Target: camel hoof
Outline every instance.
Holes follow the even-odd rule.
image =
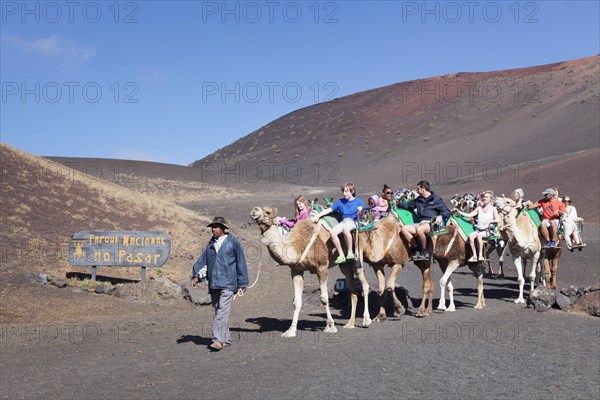
[[[335,333],[337,332],[337,328],[334,326],[327,326],[324,330],[325,333]]]
[[[484,307],[480,304],[478,304],[474,306],[474,309],[481,309]]]
[[[378,315],[375,319],[375,321],[380,322],[385,322],[387,320],[387,316],[385,314],[383,314]]]
[[[362,325],[362,327],[368,327],[372,322],[372,320],[370,318],[366,319],[363,318]]]
[[[394,312],[394,316],[399,318],[403,316],[406,312],[407,311],[403,308],[399,309],[395,309]]]
[[[444,311],[448,308],[445,305],[445,304],[440,303],[437,308],[439,310],[444,310]]]
[[[525,303],[525,300],[523,298],[519,298],[515,300],[514,301],[515,304]]]
[[[505,278],[505,275],[502,273],[500,274],[496,277],[503,279]]]
[[[455,312],[455,308],[454,306],[450,306],[444,311],[449,312]]]
[[[350,322],[349,322],[342,327],[345,329],[353,329],[355,328],[355,324]]]
[[[281,334],[281,337],[285,337],[289,338],[296,337],[296,330],[291,330],[291,329]]]

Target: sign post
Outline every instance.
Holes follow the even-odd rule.
[[[92,280],[96,280],[96,266],[106,266],[115,267],[119,266],[134,267],[142,267],[141,280],[145,280],[146,267],[160,267],[168,260],[171,244],[170,238],[166,232],[138,231],[80,231],[73,235],[69,243],[69,263],[74,266],[92,266]]]

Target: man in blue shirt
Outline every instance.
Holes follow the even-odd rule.
[[[449,219],[452,214],[445,204],[442,198],[430,190],[430,184],[426,181],[420,181],[417,185],[416,192],[420,195],[416,200],[409,202],[398,202],[397,207],[413,212],[417,223],[403,226],[401,233],[413,249],[412,260],[425,260],[430,258],[430,255],[426,248],[427,235],[430,231],[430,221],[436,217],[435,224],[440,225]],[[417,243],[412,242],[415,236],[418,238]]]
[[[231,341],[228,322],[231,305],[234,295],[239,290],[244,290],[248,285],[248,275],[244,252],[240,242],[224,230],[228,229],[224,217],[215,217],[213,221],[206,226],[211,227],[213,236],[207,247],[193,266],[192,280],[191,284],[194,289],[203,276],[201,271],[206,265],[206,276],[209,286],[213,309],[213,335],[210,350],[217,351],[231,346]]]

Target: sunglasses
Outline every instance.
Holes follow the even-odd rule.
[[[392,194],[392,192],[391,191],[388,191],[384,192],[384,194]]]

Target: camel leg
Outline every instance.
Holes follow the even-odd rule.
[[[400,301],[397,297],[395,291],[395,284],[397,277],[401,271],[404,265],[398,264],[394,264],[387,282],[385,292],[391,293],[393,301],[394,309],[394,316],[399,317],[405,314],[405,309]]]
[[[486,252],[484,264],[484,271],[486,270],[486,266],[487,266],[487,270],[486,274],[491,277],[494,273],[490,257],[491,251],[497,249],[498,245],[497,244],[492,248],[489,244],[486,250]]]
[[[423,290],[422,299],[417,316],[420,317],[424,317],[432,314],[431,307],[432,309],[433,283],[430,274],[430,267],[429,262],[416,262],[417,265],[421,271],[423,279]],[[425,305],[429,298],[429,303],[426,309]]]
[[[556,289],[557,279],[557,271],[558,265],[562,250],[563,249],[559,248],[553,253],[553,257],[551,259],[551,264],[552,264],[550,273],[550,277],[549,281],[551,290],[552,289]]]
[[[381,322],[386,321],[387,319],[385,308],[385,304],[387,292],[385,285],[385,277],[382,265],[373,266],[377,278],[378,284],[378,294],[380,303],[379,306],[379,312],[375,320]]]
[[[558,250],[558,251],[555,255],[552,260],[551,281],[551,288],[556,290],[557,286],[557,272],[560,255],[560,252],[563,250]]]
[[[539,259],[541,254],[542,253],[539,252],[535,253],[532,260],[532,264],[529,276],[530,282],[530,293],[533,292],[535,285],[536,274],[536,270],[538,267]],[[545,286],[545,281],[544,284]]]
[[[355,326],[355,320],[358,298],[356,285],[354,283],[354,273],[351,267],[346,263],[340,264],[340,268],[344,275],[349,286],[351,293],[351,305],[350,318],[346,325],[342,326],[346,329],[353,329]]]
[[[525,280],[523,274],[523,267],[520,256],[514,256],[513,254],[513,261],[517,270],[518,277],[519,291],[519,296],[514,302],[518,304],[521,303],[525,303],[525,301],[523,295],[523,290],[525,282]]]
[[[295,296],[294,297],[294,311],[292,323],[288,330],[281,334],[282,337],[295,337],[296,335],[297,326],[299,315],[302,305],[302,298],[304,282],[303,275],[301,272],[292,271],[292,276],[294,287]]]
[[[484,266],[477,263],[477,265],[472,269],[478,281],[478,297],[477,304],[473,307],[476,309],[481,309],[486,306],[484,296],[483,288],[483,284]]]
[[[546,255],[542,261],[543,262],[544,270],[544,278],[543,285],[547,288],[551,288],[551,274],[550,265],[551,259],[549,259],[550,255]]]
[[[500,274],[497,276],[500,278],[505,278],[504,269],[504,258],[508,249],[508,245],[506,241],[505,240],[505,244],[503,248],[499,249],[499,256]]]
[[[362,286],[364,306],[363,319],[361,326],[364,327],[368,327],[372,322],[370,317],[368,301],[369,294],[370,288],[365,275],[363,266],[361,261],[360,264],[356,268],[356,274]]]
[[[336,328],[330,311],[329,302],[328,289],[327,285],[328,281],[328,265],[317,268],[317,274],[319,281],[321,294],[320,299],[325,308],[327,320],[327,324],[324,332],[329,333],[333,333],[337,332],[337,328]]]
[[[440,281],[440,285],[441,293],[440,301],[438,305],[438,309],[448,311],[455,311],[455,308],[453,296],[453,286],[449,283],[450,277],[454,271],[458,268],[459,264],[458,260],[452,260],[446,268]],[[444,293],[446,289],[448,283],[448,287],[450,303],[447,309],[445,305],[445,300]]]

